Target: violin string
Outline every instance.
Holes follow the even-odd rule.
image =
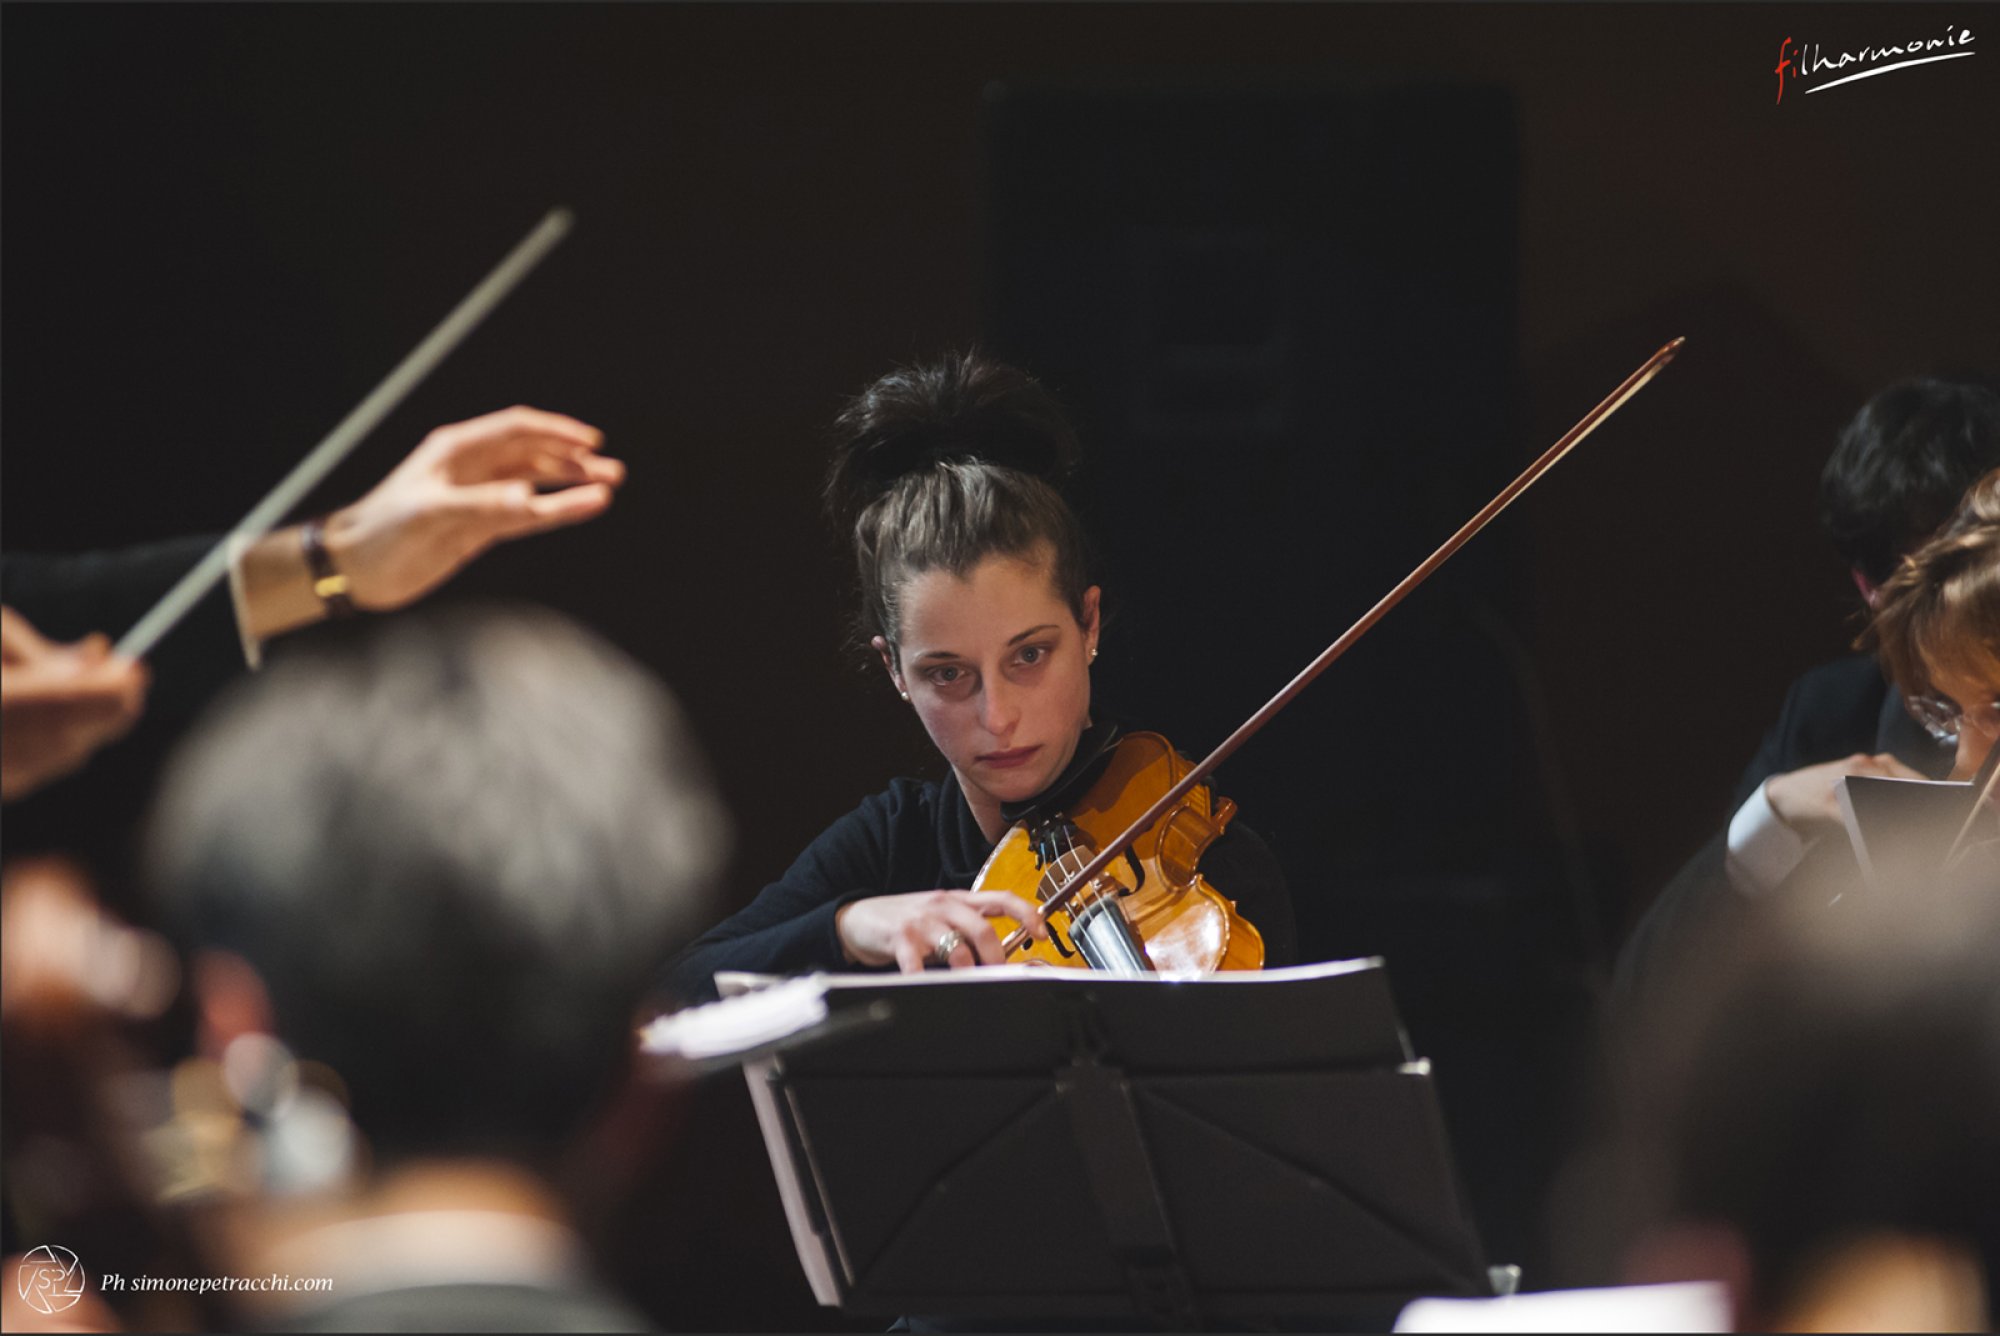
[[[1084,864],[1077,847],[1073,828],[1066,821],[1060,828],[1061,837],[1066,846],[1062,859],[1067,872]],[[1094,913],[1098,897],[1093,886],[1085,886],[1077,898],[1089,897],[1086,902],[1071,909],[1071,920],[1074,925],[1080,917]]]
[[[1079,896],[1088,897],[1084,908],[1093,915],[1118,910],[1115,900],[1116,888],[1109,892],[1101,885],[1104,879],[1101,874],[1094,877],[1078,892]],[[1077,867],[1081,868],[1087,864],[1088,846],[1079,846],[1074,837],[1075,827],[1066,825],[1065,829],[1071,833],[1071,841]]]

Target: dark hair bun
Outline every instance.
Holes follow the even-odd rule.
[[[1075,431],[1053,396],[1028,374],[973,351],[895,370],[875,381],[845,406],[836,421],[837,440],[825,495],[830,517],[844,530],[873,500],[891,490],[900,478],[949,462],[978,462],[1015,469],[1060,486],[1073,472],[1078,452]]]

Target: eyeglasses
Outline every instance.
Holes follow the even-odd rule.
[[[1905,700],[1906,711],[1940,744],[1956,745],[1966,711],[1948,696],[1934,695],[1908,695]],[[1987,729],[2000,728],[2000,698],[1975,707],[1970,712],[1976,724]]]

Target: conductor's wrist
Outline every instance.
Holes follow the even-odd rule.
[[[314,596],[318,599],[326,616],[334,618],[351,617],[357,610],[348,565],[334,553],[334,543],[330,533],[332,517],[309,519],[300,529],[301,548],[308,570]]]
[[[254,667],[258,659],[253,648],[282,633],[320,621],[327,615],[324,605],[313,591],[313,579],[304,554],[301,528],[295,525],[250,539],[232,538],[230,564],[231,593],[249,660]]]

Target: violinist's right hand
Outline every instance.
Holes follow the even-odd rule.
[[[1035,907],[1012,893],[993,891],[935,890],[861,899],[843,906],[836,915],[836,928],[844,952],[852,963],[875,966],[893,963],[903,972],[918,972],[937,959],[954,969],[1003,962],[1000,940],[988,919],[999,915],[1035,925],[1036,936],[1045,938],[1048,930],[1034,919]],[[949,952],[939,953],[940,944],[950,946]]]

